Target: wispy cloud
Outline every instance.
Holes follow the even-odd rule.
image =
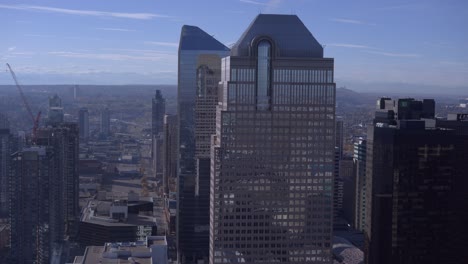
[[[390,57],[395,57],[412,58],[416,58],[423,57],[419,54],[409,53],[395,53],[379,51],[365,51],[368,53],[385,56]]]
[[[127,32],[136,32],[137,30],[128,29],[120,28],[96,28],[97,30],[112,31]]]
[[[351,24],[360,25],[377,25],[374,23],[370,23],[359,20],[350,19],[340,18],[331,18],[330,21],[341,23]]]
[[[249,4],[264,6],[268,6],[268,3],[266,2],[262,2],[251,0],[238,0],[241,2]]]
[[[7,52],[11,52],[15,50],[16,48],[17,47],[13,46],[11,48],[10,46],[7,50],[9,51]]]
[[[342,43],[330,43],[332,44],[328,44],[325,46],[341,47],[348,48],[365,49],[376,49],[376,48],[365,45],[354,44]]]
[[[159,46],[174,47],[178,47],[179,44],[174,42],[166,42],[150,41],[145,41],[144,44],[156,45]]]
[[[148,13],[129,13],[115,12],[111,12],[92,10],[84,10],[70,9],[51,7],[46,6],[26,5],[14,5],[0,4],[0,8],[7,9],[11,9],[29,11],[38,11],[43,12],[64,14],[71,15],[87,16],[100,17],[108,17],[121,18],[143,20],[148,20],[156,18],[169,18],[170,16],[160,14]]]
[[[380,48],[378,48],[366,45],[359,44],[339,43],[332,43],[325,46],[328,46],[346,48],[358,49],[362,49],[362,51],[367,53],[385,56],[390,57],[412,58],[415,58],[422,57],[422,55],[413,53],[402,53],[388,52]]]
[[[420,8],[424,6],[420,5],[410,4],[406,4],[404,5],[399,5],[387,6],[376,8],[378,10],[396,10],[403,9]]]
[[[150,54],[152,53],[144,54],[132,55],[116,53],[84,53],[80,52],[60,51],[52,51],[47,54],[63,57],[71,58],[92,59],[106,60],[117,61],[136,60],[141,61],[162,61],[168,59],[173,59],[173,56],[168,54]]]
[[[37,34],[24,34],[24,36],[31,37],[42,37],[40,38],[45,37],[43,38],[48,37],[46,38],[51,37],[57,37],[53,35]]]

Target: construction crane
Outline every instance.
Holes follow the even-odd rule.
[[[29,115],[33,123],[32,138],[33,143],[37,142],[36,141],[36,133],[39,126],[39,123],[41,115],[41,111],[38,112],[36,116],[35,117],[26,98],[20,85],[14,72],[11,67],[7,62],[6,65],[8,68],[20,93],[21,97]]]

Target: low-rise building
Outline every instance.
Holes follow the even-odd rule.
[[[110,242],[104,243],[104,246],[88,246],[85,251],[84,255],[75,257],[73,264],[84,264],[107,263],[118,263],[123,264],[127,263],[152,264],[168,264],[167,245],[166,236],[148,236],[145,241],[129,242]]]

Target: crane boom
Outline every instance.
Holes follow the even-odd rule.
[[[33,123],[33,142],[35,142],[36,138],[36,132],[38,128],[41,115],[41,112],[39,111],[36,117],[34,115],[27,100],[19,83],[17,79],[16,75],[11,67],[7,62],[6,64],[13,78],[17,88],[19,91],[24,104],[31,119]]]

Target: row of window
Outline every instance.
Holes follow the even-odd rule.
[[[298,69],[275,69],[273,72],[273,82],[296,83],[333,83],[333,70],[307,69],[302,70]],[[255,74],[256,74],[255,69],[251,68],[232,68],[231,70],[230,81],[235,82],[255,82],[256,77]]]

